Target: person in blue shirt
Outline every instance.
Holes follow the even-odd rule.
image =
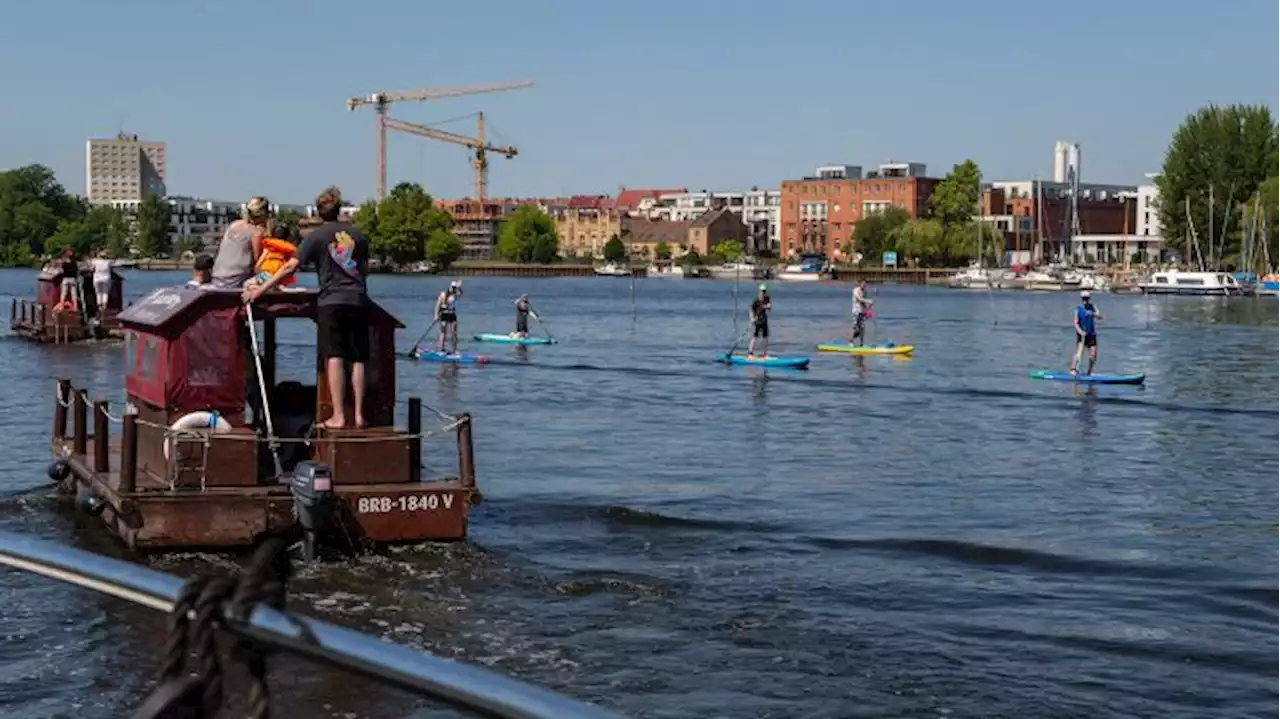
[[[1091,375],[1097,360],[1097,339],[1095,322],[1102,319],[1102,315],[1091,301],[1091,295],[1089,290],[1082,290],[1080,294],[1080,303],[1075,310],[1073,322],[1077,340],[1074,357],[1070,370],[1071,375],[1076,375],[1085,347],[1089,349],[1089,360],[1088,369],[1086,374]]]

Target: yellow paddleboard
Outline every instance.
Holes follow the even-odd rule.
[[[827,352],[838,352],[859,355],[895,355],[910,354],[915,347],[908,345],[887,347],[883,346],[861,346],[824,344],[816,346],[818,351]]]

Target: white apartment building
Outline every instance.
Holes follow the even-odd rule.
[[[215,248],[229,224],[240,217],[247,203],[215,200],[182,196],[173,196],[162,199],[170,206],[170,218],[168,236],[170,242],[175,244],[185,241],[198,240],[207,248]],[[308,218],[316,216],[315,207],[310,205],[272,203],[270,207],[273,215],[285,211],[291,211]],[[130,217],[135,216],[141,200],[117,200],[104,203],[121,209]],[[345,207],[342,212],[349,214],[356,212],[357,207]]]
[[[1159,191],[1154,182],[1160,173],[1149,173],[1145,176],[1152,182],[1140,185],[1136,189],[1136,234],[1140,236],[1148,236],[1156,238],[1162,237],[1162,229],[1158,209]]]
[[[1053,178],[1054,182],[1062,184],[1069,184],[1073,178],[1081,178],[1081,153],[1079,144],[1065,141],[1058,141],[1055,145],[1054,153]]]
[[[692,221],[711,210],[727,209],[741,216],[749,239],[748,251],[753,253],[765,250],[777,251],[779,246],[779,233],[781,198],[781,190],[752,188],[746,191],[703,191],[662,194],[653,202],[640,201],[635,214],[657,220],[680,221]]]
[[[113,139],[91,139],[86,142],[86,197],[91,204],[102,204],[126,201],[136,201],[147,195],[163,197],[166,193],[166,148],[163,142],[140,141],[137,135],[121,132]]]
[[[996,181],[990,183],[990,187],[1003,190],[1007,198],[1033,198],[1037,184],[1045,198],[1065,198],[1070,196],[1072,188],[1070,183],[1063,183],[1031,179],[1032,180]],[[1137,190],[1137,186],[1133,185],[1101,184],[1095,183],[1079,183],[1080,200],[1115,200],[1129,195]]]

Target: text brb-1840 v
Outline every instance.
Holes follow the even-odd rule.
[[[454,502],[454,496],[450,494],[431,494],[361,497],[357,500],[356,505],[357,512],[363,514],[388,513],[393,511],[402,512],[433,511],[441,509],[450,510]]]

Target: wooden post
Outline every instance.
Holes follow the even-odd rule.
[[[87,443],[88,437],[87,418],[88,408],[86,399],[83,390],[73,390],[73,450],[74,454],[82,456],[87,453]]]
[[[94,419],[93,430],[94,452],[94,467],[96,473],[109,473],[109,432],[108,401],[102,400],[94,403]]]
[[[136,417],[133,413],[126,413],[123,418],[121,445],[121,462],[118,487],[118,493],[130,493],[135,491],[136,481],[137,434]]]
[[[69,379],[59,379],[56,383],[56,398],[54,415],[53,434],[54,439],[65,439],[67,430],[67,409],[65,405],[69,400],[71,388],[71,383]]]
[[[471,415],[467,412],[458,416],[461,421],[458,425],[456,431],[459,456],[459,478],[463,487],[475,488],[475,482],[474,456],[472,440],[472,431]]]
[[[11,324],[17,320],[18,316],[18,298],[12,298],[11,307]]]
[[[408,409],[407,430],[411,437],[409,441],[409,475],[410,481],[416,482],[421,480],[422,458],[422,448],[421,433],[422,429],[421,410],[421,399],[417,397],[410,397],[408,401]]]

